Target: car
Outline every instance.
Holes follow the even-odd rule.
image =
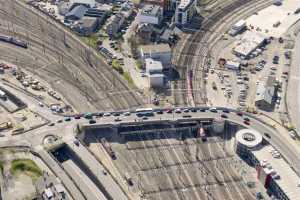
[[[168,109],[167,111],[166,109],[166,113],[170,114],[174,112],[173,111],[172,109]]]
[[[70,117],[66,117],[65,116],[64,121],[71,121],[71,118]]]
[[[56,123],[51,123],[47,126],[54,126],[55,124]]]
[[[250,120],[247,116],[246,118],[245,116],[244,121],[248,121],[249,123]]]
[[[159,114],[163,114],[163,112],[164,111],[160,110],[155,113]]]
[[[80,144],[78,140],[74,140],[73,142],[76,146],[80,146],[78,145]]]
[[[120,116],[120,113],[113,113],[113,116]]]
[[[279,60],[279,56],[275,56],[274,55],[273,60],[277,60],[278,61]]]
[[[229,117],[225,114],[221,114],[221,118],[227,118]]]
[[[239,116],[243,116],[243,114],[244,113],[240,112],[235,113]]]
[[[267,138],[271,139],[271,137],[269,133],[264,133],[264,134]]]
[[[113,120],[116,122],[123,121],[119,118],[117,118]]]
[[[144,120],[148,120],[148,117],[145,116],[141,118]]]
[[[82,117],[80,115],[76,115],[75,114],[74,119],[80,119]]]
[[[179,108],[175,110],[175,113],[181,113],[181,110]]]
[[[97,122],[95,120],[91,119],[90,121],[89,119],[89,124],[95,124]]]
[[[183,117],[184,118],[191,118],[192,116],[188,114],[184,114]]]
[[[230,113],[231,112],[227,109],[223,109],[222,112],[226,113]]]
[[[56,122],[58,123],[62,123],[64,121],[61,119]]]
[[[130,112],[126,112],[125,111],[124,116],[130,116],[132,114]]]
[[[111,116],[111,113],[104,113],[103,116],[106,117]]]
[[[244,121],[244,124],[249,125],[250,125],[250,122],[248,121]]]
[[[276,67],[272,67],[269,69],[273,70],[277,70]]]
[[[214,108],[210,108],[209,111],[212,112],[217,113],[218,112],[216,108],[212,107]]]
[[[183,111],[184,113],[188,113],[189,111],[189,109],[184,109]]]
[[[282,72],[283,75],[288,75],[288,72]]]
[[[196,108],[192,108],[191,111],[192,112],[197,112],[197,109]]]
[[[200,112],[206,112],[206,109],[200,109]]]

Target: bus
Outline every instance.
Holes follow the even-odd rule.
[[[153,108],[138,108],[140,109],[136,109],[136,111],[135,111],[137,116],[140,117],[149,116],[153,116],[154,115],[153,112]]]

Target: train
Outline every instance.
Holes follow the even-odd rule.
[[[0,35],[0,41],[6,42],[12,44],[13,44],[20,47],[27,49],[28,47],[28,46],[27,42],[17,39],[13,37],[4,35]]]

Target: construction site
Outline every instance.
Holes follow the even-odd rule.
[[[143,199],[162,199],[166,200],[181,199],[255,199],[257,191],[256,186],[250,186],[251,180],[246,178],[245,174],[246,172],[241,170],[244,164],[235,153],[234,135],[241,127],[236,124],[227,122],[223,120],[204,119],[200,120],[163,121],[136,123],[120,124],[116,126],[108,125],[101,125],[85,127],[83,134],[79,137],[89,150],[105,167],[110,174],[115,178],[126,193],[138,195]]]

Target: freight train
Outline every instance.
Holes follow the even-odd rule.
[[[20,47],[27,49],[28,48],[28,44],[27,43],[23,41],[10,36],[0,35],[0,41],[6,42],[12,44],[13,44]]]

